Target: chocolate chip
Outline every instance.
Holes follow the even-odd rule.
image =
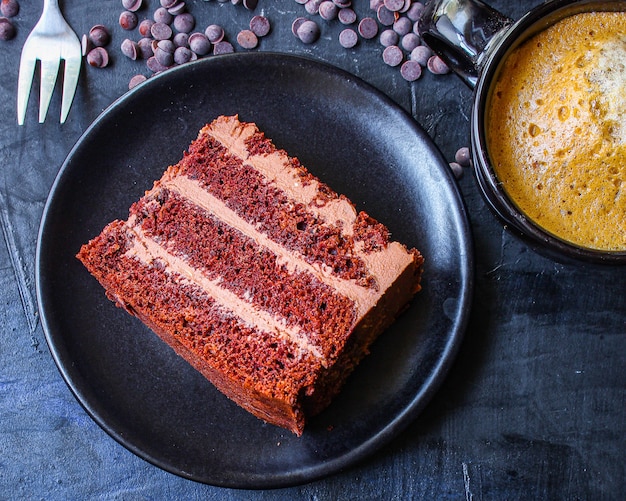
[[[124,11],[120,14],[119,21],[119,25],[125,30],[132,30],[137,27],[138,21],[137,15],[133,12],[129,11]]]
[[[270,24],[269,20],[265,17],[260,15],[256,15],[251,19],[249,25],[250,29],[256,36],[261,37],[265,36],[269,33],[270,29]]]
[[[223,40],[224,36],[224,31],[222,27],[215,24],[213,24],[208,26],[205,30],[205,35],[209,40],[213,44],[217,43],[222,40]]]
[[[106,49],[102,47],[96,47],[89,51],[86,57],[88,64],[93,67],[100,68],[106,67],[109,63],[109,57],[108,53]]]
[[[222,40],[215,44],[213,49],[213,53],[216,55],[225,54],[234,52],[234,48],[230,42]]]
[[[401,44],[402,48],[408,52],[411,52],[413,49],[421,44],[421,40],[419,36],[414,33],[408,33],[402,37]]]
[[[420,78],[422,72],[422,68],[418,62],[411,60],[406,60],[402,65],[400,69],[401,76],[406,80],[410,82],[414,81]]]
[[[152,36],[155,40],[161,40],[170,39],[174,33],[171,28],[168,24],[161,22],[155,22],[155,24],[151,26],[150,32]]]
[[[173,42],[176,47],[188,47],[188,43],[189,35],[188,33],[178,33],[172,38]]]
[[[393,45],[397,45],[400,40],[399,36],[396,32],[391,29],[386,29],[380,34],[379,39],[380,44],[386,47]]]
[[[384,6],[388,9],[393,12],[397,12],[404,8],[405,3],[404,0],[384,0]]]
[[[129,39],[125,39],[121,45],[121,53],[132,60],[136,60],[140,54],[140,50],[137,43]]]
[[[138,11],[141,8],[142,4],[142,0],[122,0],[122,5],[125,9],[129,11],[134,12]]]
[[[358,35],[353,29],[347,28],[340,32],[339,37],[339,42],[342,47],[347,48],[352,48],[357,44],[358,40]]]
[[[138,54],[138,58],[146,60],[154,55],[152,44],[152,38],[145,37],[138,40],[137,45],[139,50]]]
[[[392,26],[395,21],[395,14],[383,5],[381,5],[377,10],[377,17],[380,23],[385,26]]]
[[[458,149],[455,154],[455,161],[463,167],[468,167],[471,162],[471,155],[469,147],[464,146]]]
[[[392,66],[398,66],[402,61],[404,56],[402,51],[397,45],[392,45],[385,48],[382,56],[383,60],[387,65]]]
[[[186,6],[185,2],[179,2],[172,7],[168,9],[167,9],[170,14],[174,16],[177,16],[185,12],[186,8]]]
[[[306,20],[297,28],[297,36],[303,43],[308,44],[314,43],[318,39],[320,35],[320,28],[314,21]]]
[[[190,61],[197,59],[198,56],[190,49],[186,47],[177,47],[174,53],[174,62],[179,65],[184,64]]]
[[[134,75],[130,80],[128,86],[129,90],[133,88],[147,80],[147,78],[145,75],[137,74],[138,75]]]
[[[463,173],[463,167],[459,164],[456,162],[450,162],[449,165],[456,179],[460,179],[462,177]]]
[[[189,44],[189,48],[199,56],[203,56],[208,54],[211,50],[211,43],[208,39],[204,33],[195,32],[189,36],[188,42]]]
[[[338,13],[338,18],[341,23],[345,25],[353,24],[356,21],[357,17],[356,13],[353,9],[349,8],[341,8]]]
[[[339,7],[330,0],[324,0],[319,6],[319,15],[325,20],[330,21],[336,19],[338,15]]]
[[[291,26],[292,32],[294,36],[298,37],[297,31],[302,24],[307,21],[307,18],[303,17],[298,17],[293,21]]]
[[[254,32],[250,30],[241,30],[237,35],[237,42],[242,48],[247,49],[254,49],[258,44],[258,39]]]
[[[189,13],[182,13],[174,17],[173,24],[174,28],[179,32],[184,33],[188,33],[192,31],[195,26],[195,19],[193,15]]]
[[[0,12],[4,17],[9,18],[16,16],[19,12],[19,8],[20,8],[18,0],[2,0],[0,4]]]
[[[450,72],[449,68],[443,60],[437,55],[433,55],[428,59],[427,66],[430,72],[434,74],[439,75],[446,74]]]
[[[106,46],[110,41],[110,35],[108,30],[105,26],[101,25],[95,25],[90,29],[89,34],[89,39],[93,45],[93,46],[100,47]]]
[[[378,24],[376,20],[370,17],[365,17],[359,22],[358,29],[359,33],[363,38],[367,39],[371,39],[375,37],[378,33]]]
[[[16,35],[16,31],[15,27],[8,18],[4,17],[0,17],[0,40],[5,40],[5,41],[13,39]]]
[[[428,47],[424,45],[421,45],[416,47],[411,51],[410,55],[410,59],[416,61],[422,66],[426,66],[430,57],[433,55],[432,50]]]
[[[413,23],[409,19],[405,17],[399,17],[393,24],[393,30],[397,32],[401,37],[412,31],[413,27]]]
[[[163,23],[167,25],[171,24],[174,18],[174,16],[170,13],[169,13],[167,9],[163,7],[159,7],[161,8],[157,8],[153,14],[153,18],[156,23]]]
[[[151,35],[150,31],[152,26],[155,24],[155,21],[151,19],[144,19],[139,23],[139,27],[138,30],[141,36],[145,37]]]

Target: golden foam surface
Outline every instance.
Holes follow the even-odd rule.
[[[605,250],[626,250],[626,12],[598,12],[578,14],[562,20],[525,42],[508,56],[493,90],[487,115],[487,141],[493,166],[507,193],[526,215],[548,231],[562,239],[584,247]]]

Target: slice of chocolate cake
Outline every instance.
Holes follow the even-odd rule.
[[[306,419],[327,406],[378,335],[391,324],[419,288],[423,260],[420,253],[390,240],[387,228],[364,213],[357,213],[353,204],[311,175],[299,162],[274,146],[254,124],[240,122],[237,117],[220,117],[202,129],[179,163],[169,167],[153,188],[131,207],[128,221],[112,221],[101,234],[82,247],[77,256],[104,287],[109,298],[142,321],[227,396],[259,418],[302,435]]]

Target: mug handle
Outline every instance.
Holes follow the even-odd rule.
[[[512,24],[513,20],[505,16],[493,8],[479,0],[432,0],[427,3],[418,23],[418,29],[423,40],[435,53],[439,55],[454,72],[472,89],[476,86],[482,64],[485,59],[491,42],[501,34]]]

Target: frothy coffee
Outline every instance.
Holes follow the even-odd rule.
[[[490,96],[486,124],[488,150],[495,173],[512,200],[527,216],[549,232],[564,240],[587,248],[621,251],[626,250],[626,12],[596,12],[577,14],[562,20],[531,38],[518,47],[506,58]]]

